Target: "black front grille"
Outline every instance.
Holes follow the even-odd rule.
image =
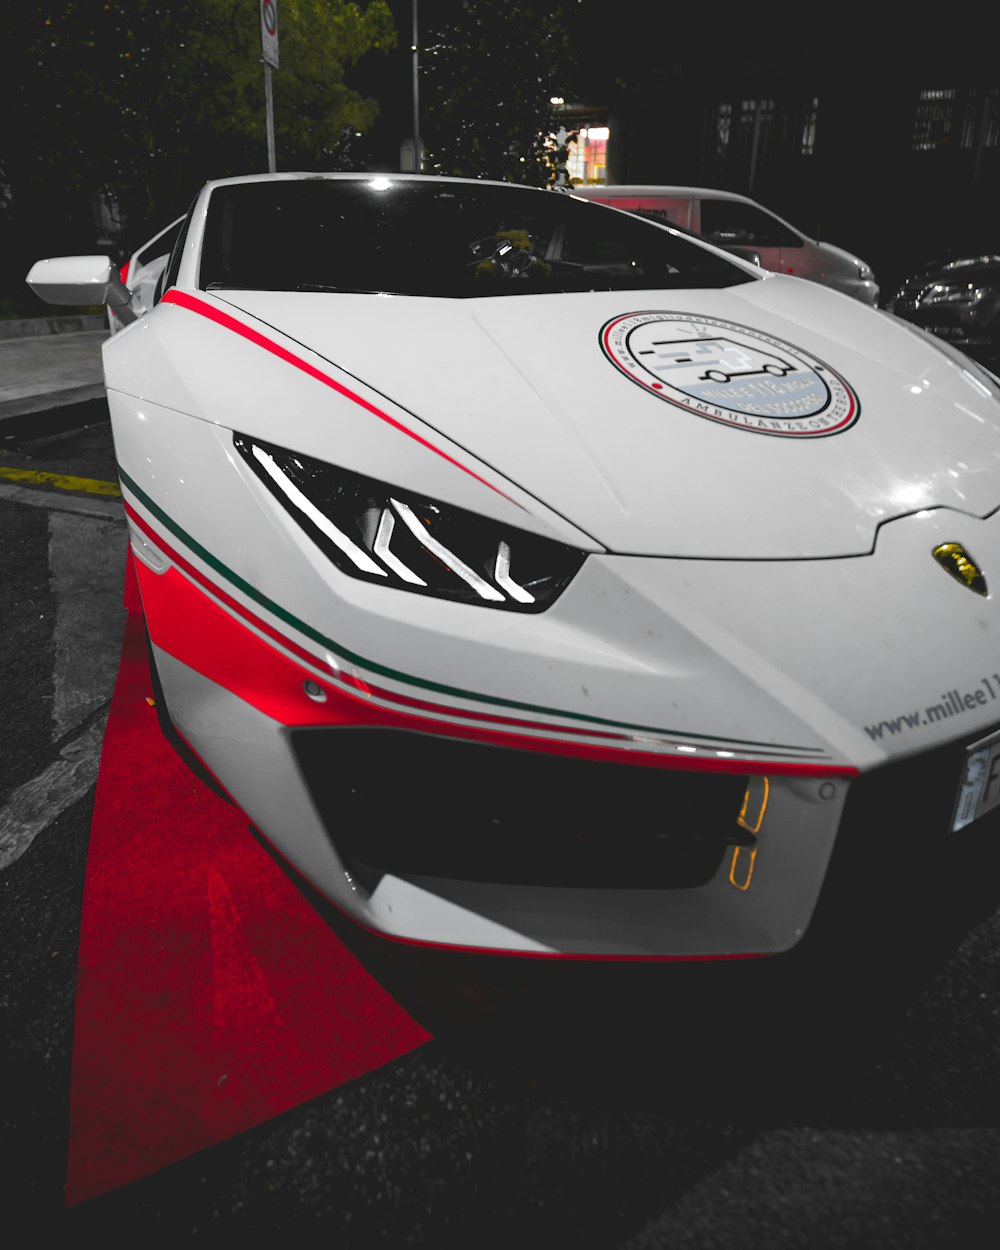
[[[293,730],[291,738],[300,767],[336,851],[360,882],[371,889],[383,873],[511,884],[621,888],[692,888],[706,883],[716,874],[727,847],[756,840],[736,823],[746,791],[746,776],[697,773],[596,762],[398,730],[350,727]]]

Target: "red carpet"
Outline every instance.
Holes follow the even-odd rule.
[[[67,1201],[71,1205],[160,1169],[364,1074],[426,1042],[430,1036],[373,979],[327,927],[249,833],[245,816],[216,796],[186,769],[163,738],[152,706],[143,624],[131,565],[126,578],[127,619],[122,659],[109,717],[97,786],[82,911],[71,1092]]]

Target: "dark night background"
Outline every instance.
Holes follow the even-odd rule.
[[[997,74],[1000,10],[980,4],[952,10],[880,9],[859,4],[668,5],[644,0],[624,7],[586,0],[565,6],[570,47],[564,98],[586,106],[581,119],[610,124],[609,181],[715,186],[752,196],[815,237],[835,243],[870,261],[886,297],[911,270],[938,256],[1000,251],[1000,81]],[[409,132],[409,2],[396,0],[400,47],[386,59],[384,110],[368,140],[376,164],[391,169],[400,138]],[[749,183],[755,103],[762,105],[754,179]],[[802,153],[802,128],[815,110],[815,143],[811,154]],[[729,143],[719,145],[718,110],[730,106]],[[426,0],[419,12],[431,15],[457,6]],[[383,70],[370,59],[365,69]]]
[[[570,123],[610,124],[609,181],[712,185],[751,195],[807,232],[855,252],[873,266],[885,299],[905,276],[930,258],[998,250],[995,207],[1000,183],[1000,98],[995,67],[1000,15],[983,4],[919,17],[915,8],[876,12],[859,4],[818,7],[801,4],[674,6],[642,0],[625,7],[584,0],[555,6],[463,0],[424,0],[419,6],[422,135],[429,150],[447,148],[444,172],[456,172],[456,130],[486,153],[475,169],[503,178],[508,170],[496,155],[519,110],[536,109],[542,125],[550,93],[566,98]],[[8,57],[0,90],[6,118],[16,118],[0,149],[0,296],[22,299],[23,271],[37,256],[103,249],[122,257],[185,209],[203,178],[266,169],[266,150],[215,116],[212,144],[194,86],[178,96],[175,136],[201,152],[180,170],[169,192],[150,195],[156,209],[129,208],[110,245],[100,242],[101,228],[90,193],[100,190],[96,157],[92,185],[53,155],[72,133],[75,152],[100,145],[114,127],[131,140],[112,56],[101,93],[79,94],[71,43],[48,65],[27,55]],[[399,38],[392,51],[370,51],[344,70],[344,81],[380,107],[374,124],[342,144],[324,161],[327,168],[399,169],[400,143],[411,135],[411,0],[390,0]],[[120,30],[136,17],[135,41],[146,40],[144,68],[121,89],[155,97],[166,91],[174,29],[157,45],[157,0],[120,2],[93,12],[121,11]],[[35,37],[46,4],[38,0],[12,15],[13,46]],[[125,187],[156,182],[155,161],[123,151]],[[278,169],[303,166],[287,145],[278,151]],[[175,15],[200,10],[193,0],[163,7]],[[255,21],[253,0],[223,0],[247,11],[248,27]],[[538,103],[524,100],[524,84],[538,82]],[[255,108],[256,78],[251,75],[244,107]],[[286,85],[281,71],[275,77],[276,109]],[[68,0],[47,7],[65,11]]]

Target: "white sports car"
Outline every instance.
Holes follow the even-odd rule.
[[[949,347],[843,294],[764,271],[673,229],[564,194],[496,183],[415,176],[273,174],[208,183],[180,224],[166,265],[161,236],[135,255],[161,265],[150,300],[138,308],[108,257],[53,258],[34,265],[27,281],[44,300],[109,304],[122,327],[104,345],[104,365],[116,453],[155,669],[171,727],[285,859],[356,921],[395,938],[504,952],[632,958],[755,955],[788,950],[807,930],[837,839],[880,836],[872,815],[912,821],[923,851],[956,839],[1000,802],[1000,620],[991,591],[1000,571],[1000,382]]]

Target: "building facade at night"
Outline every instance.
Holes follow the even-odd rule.
[[[1000,17],[983,17],[938,47],[918,31],[891,28],[883,34],[851,20],[847,11],[832,14],[822,41],[790,11],[773,7],[747,24],[719,21],[720,37],[707,42],[697,21],[679,14],[674,19],[669,47],[606,24],[595,34],[584,64],[588,97],[606,102],[600,106],[566,104],[566,114],[588,131],[607,129],[604,178],[596,177],[596,163],[579,161],[581,181],[702,185],[750,195],[806,232],[873,259],[885,288],[922,262],[945,255],[1000,251],[995,207],[1000,189],[1000,93],[989,51],[1000,28]]]

